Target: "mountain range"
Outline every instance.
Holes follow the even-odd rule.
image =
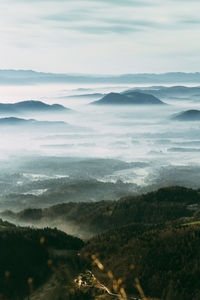
[[[152,73],[129,74],[115,75],[103,75],[81,74],[59,74],[51,73],[37,72],[30,70],[0,70],[0,81],[2,85],[9,84],[22,84],[51,83],[95,83],[106,84],[110,83],[117,84],[138,84],[142,83],[147,84],[152,84],[183,83],[200,83],[200,72],[193,73],[189,73],[175,72],[158,74]]]
[[[150,94],[161,99],[171,98],[180,99],[178,98],[185,99],[191,98],[191,100],[196,100],[200,99],[200,87],[198,86],[194,87],[182,86],[175,86],[169,87],[157,86],[153,86],[149,88],[135,88],[130,90],[132,91],[136,91],[138,92]]]

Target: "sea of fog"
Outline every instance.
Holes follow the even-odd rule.
[[[200,101],[164,99],[168,105],[158,106],[128,106],[122,107],[89,105],[98,98],[78,96],[84,94],[118,92],[134,87],[134,85],[118,86],[107,86],[97,85],[93,86],[59,85],[36,85],[32,86],[0,86],[1,103],[12,103],[25,100],[39,100],[50,104],[59,103],[71,109],[71,111],[63,113],[22,115],[19,117],[44,121],[65,121],[69,126],[60,126],[47,130],[41,126],[40,130],[29,130],[25,127],[20,130],[0,130],[0,189],[2,209],[12,208],[16,209],[19,202],[19,194],[24,196],[20,203],[20,207],[35,206],[48,206],[54,202],[52,185],[56,190],[56,185],[66,190],[66,199],[57,197],[62,201],[94,201],[102,199],[108,199],[119,198],[125,194],[138,193],[154,189],[161,186],[174,185],[181,185],[195,187],[199,187],[200,177],[200,122],[175,122],[170,119],[173,114],[189,109],[200,109]],[[76,184],[72,194],[68,193],[72,184]],[[96,181],[92,190],[91,185],[86,185],[92,180]],[[84,192],[79,190],[83,184],[85,188]],[[50,194],[51,201],[47,201]]]

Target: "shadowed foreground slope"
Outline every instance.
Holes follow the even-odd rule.
[[[39,299],[43,300],[106,299],[144,299],[143,293],[150,299],[177,300],[198,300],[200,296],[200,225],[200,198],[199,191],[180,187],[171,187],[162,189],[145,195],[125,198],[118,201],[103,201],[95,203],[75,203],[63,204],[42,210],[26,210],[16,214],[10,214],[18,220],[29,221],[35,219],[36,223],[42,220],[48,222],[59,219],[67,224],[76,224],[76,230],[93,230],[92,236],[96,230],[99,234],[84,242],[79,239],[71,237],[57,230],[48,229],[40,230],[27,228],[7,227],[6,223],[2,223],[0,235],[5,247],[0,248],[3,268],[2,279],[4,290],[2,290],[9,299],[17,299],[30,291],[32,281],[27,285],[27,278],[33,278],[34,287],[41,286],[31,296],[31,300]],[[11,274],[17,274],[17,286],[15,280],[11,281]],[[16,255],[12,254],[14,246],[16,250]],[[16,266],[12,272],[10,266]],[[11,285],[8,290],[8,281]],[[10,273],[5,273],[7,269]]]

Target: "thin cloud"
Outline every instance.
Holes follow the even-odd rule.
[[[178,22],[181,24],[188,25],[200,25],[200,19],[194,19],[196,18],[192,19],[193,18],[189,19],[185,18],[187,19],[184,19]]]
[[[85,34],[100,35],[113,33],[118,34],[131,33],[141,31],[141,29],[132,26],[120,25],[101,25],[103,26],[92,25],[94,26],[84,25],[83,24],[79,26],[69,26],[63,27],[74,31],[78,31]]]
[[[151,65],[153,69],[164,71],[163,66],[169,69],[169,62],[173,60],[173,66],[187,66],[187,70],[192,66],[196,68],[200,59],[196,51],[200,49],[197,37],[199,34],[199,20],[200,2],[195,0],[188,1],[172,0],[161,1],[157,0],[16,0],[0,0],[0,29],[1,45],[0,54],[2,58],[0,68],[14,67],[19,68],[24,67],[42,69],[45,65],[49,71],[51,64],[56,71],[78,72],[84,70],[91,72],[106,69],[110,72],[116,69],[121,72],[131,72],[132,68],[143,66],[143,71]],[[184,61],[177,54],[184,50]]]
[[[31,3],[38,3],[47,2],[52,3],[50,2],[59,3],[66,3],[66,2],[70,3],[70,2],[75,4],[80,3],[95,3],[100,4],[102,3],[108,5],[118,5],[122,6],[126,5],[131,6],[140,6],[149,5],[153,5],[154,0],[123,0],[123,3],[122,0],[18,0],[18,2]],[[8,0],[11,2],[15,2],[15,0]]]

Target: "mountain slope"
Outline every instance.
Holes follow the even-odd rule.
[[[100,233],[83,244],[82,240],[76,239],[56,230],[48,229],[41,230],[28,228],[11,235],[10,241],[14,248],[5,246],[4,250],[12,263],[16,263],[17,268],[21,262],[22,274],[19,274],[17,282],[12,283],[13,285],[19,283],[15,290],[16,295],[21,295],[23,285],[27,287],[26,283],[21,284],[25,271],[34,267],[35,273],[30,277],[34,278],[39,271],[37,279],[38,286],[48,277],[48,269],[44,263],[50,252],[58,255],[57,271],[61,273],[61,279],[66,288],[68,278],[63,269],[63,263],[70,274],[71,281],[76,282],[72,289],[72,295],[55,298],[48,297],[45,299],[95,299],[99,296],[103,299],[121,299],[115,295],[127,293],[127,299],[142,299],[141,287],[146,296],[153,299],[174,300],[190,299],[198,300],[200,295],[200,275],[199,268],[200,260],[199,256],[200,246],[200,228],[198,219],[200,214],[200,191],[179,187],[170,187],[136,197],[127,197],[117,201],[102,201],[95,203],[74,203],[62,204],[45,209],[36,210],[30,209],[15,214],[10,212],[10,216],[18,221],[35,220],[38,227],[41,220],[47,224],[51,220],[66,222],[66,231],[75,224],[79,232],[87,228]],[[32,242],[37,242],[40,237],[45,237],[44,241],[48,241],[48,247],[41,248]],[[70,263],[79,272],[85,271],[77,276],[77,281],[73,280],[74,272],[67,266],[66,262]],[[15,249],[18,259],[18,241],[21,249],[20,259],[15,262],[16,255],[12,256],[8,249]],[[69,256],[67,261],[66,253],[63,249],[74,249],[75,256]],[[23,258],[31,244],[32,247],[25,266]],[[39,262],[35,261],[33,252],[40,256]],[[47,249],[57,246],[58,250],[48,252]],[[96,277],[99,287],[92,285]],[[115,296],[108,298],[108,291]],[[1,265],[5,266],[7,262],[5,258]],[[37,293],[33,299],[40,299]],[[32,256],[35,264],[30,263]],[[65,257],[58,256],[64,253]],[[41,261],[42,254],[45,258]],[[7,222],[4,226],[10,226]],[[78,249],[80,255],[76,254]],[[12,228],[8,230],[17,230]]]
[[[128,299],[143,299],[141,292],[141,287],[148,300],[149,299],[178,300],[188,299],[198,300],[200,295],[200,274],[198,266],[200,261],[199,257],[200,245],[200,226],[188,226],[188,227],[168,225],[168,226],[147,226],[136,224],[131,225],[111,230],[91,239],[81,251],[81,255],[88,258],[88,262],[94,261],[91,265],[91,269],[95,276],[111,290],[116,293],[120,293],[120,289],[124,286]],[[94,253],[98,253],[97,259],[104,266],[102,271],[98,267]]]
[[[37,229],[12,226],[0,220],[0,263],[1,267],[0,276],[0,298],[9,300],[24,299],[25,296],[33,292],[33,290],[45,282],[57,267],[56,253],[60,253],[60,251],[74,251],[75,253],[83,247],[84,243],[79,239],[68,235],[56,229],[44,228],[46,229]],[[60,260],[58,266],[60,267],[62,260]]]
[[[66,203],[60,204],[44,209],[31,209],[22,211],[19,213],[6,212],[1,215],[7,217],[9,221],[13,219],[18,221],[33,222],[45,222],[50,225],[56,224],[62,226],[59,228],[65,228],[78,235],[84,237],[92,236],[97,233],[110,229],[133,223],[148,224],[155,224],[167,222],[186,217],[191,217],[195,212],[187,208],[190,205],[197,204],[197,208],[200,204],[200,195],[198,191],[190,189],[178,187],[174,187],[172,188],[163,188],[157,191],[138,196],[132,196],[123,198],[117,201],[105,201],[82,203]]]

